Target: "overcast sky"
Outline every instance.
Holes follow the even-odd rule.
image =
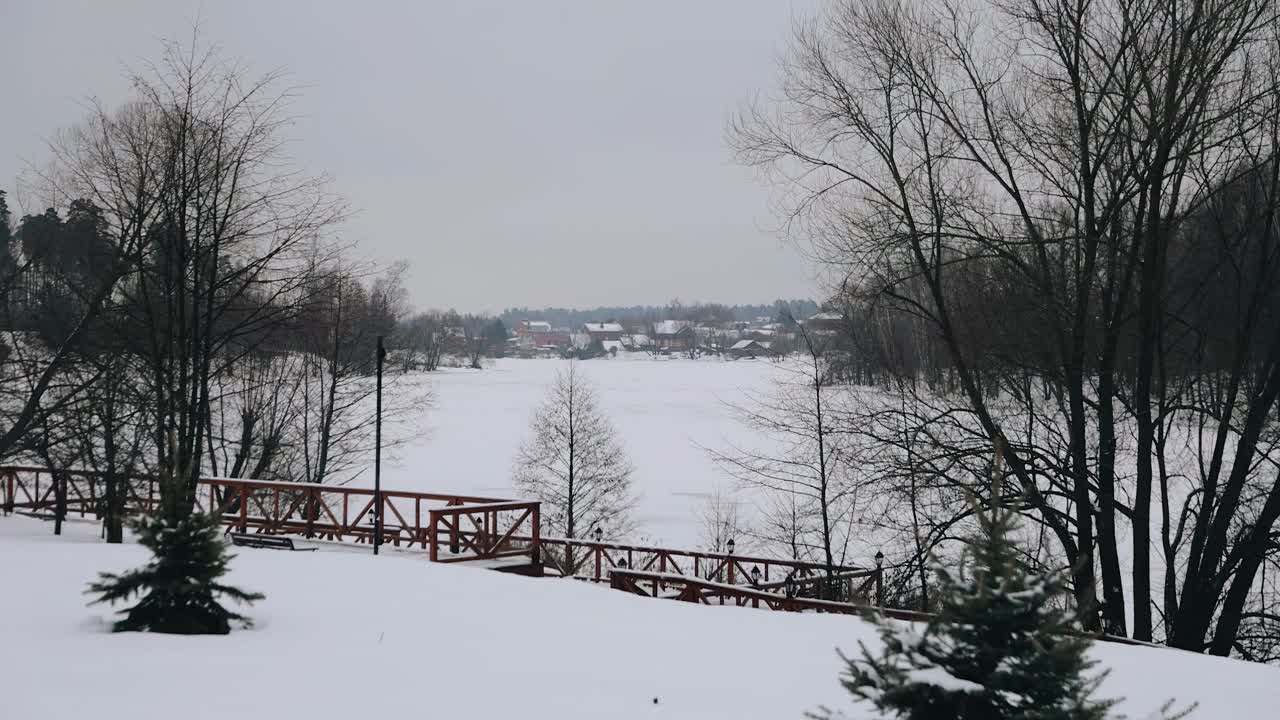
[[[327,172],[356,212],[340,231],[372,259],[411,261],[411,293],[415,306],[497,311],[507,306],[627,304],[681,301],[757,302],[816,295],[813,268],[780,240],[768,204],[769,190],[751,170],[737,166],[724,141],[724,124],[741,101],[777,86],[777,59],[787,44],[793,17],[811,12],[820,0],[619,0],[471,2],[263,2],[2,0],[5,34],[1,44],[0,187],[12,193],[27,162],[42,162],[46,137],[81,118],[83,99],[93,94],[113,105],[129,95],[122,70],[160,54],[160,38],[187,38],[198,16],[206,38],[259,72],[280,68],[304,91],[295,104],[294,155],[308,170]]]

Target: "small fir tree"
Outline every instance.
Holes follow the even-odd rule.
[[[1085,655],[1090,641],[1072,633],[1078,618],[1055,602],[1064,591],[1059,576],[1040,577],[1028,571],[1011,538],[1016,529],[1016,514],[998,502],[1000,453],[997,449],[990,510],[977,513],[979,527],[966,552],[971,571],[955,574],[939,565],[939,614],[922,631],[885,619],[876,620],[884,647],[878,657],[862,646],[860,659],[844,658],[848,666],[841,683],[854,696],[870,703],[887,716],[915,720],[1024,720],[1102,720],[1116,701],[1090,698],[1103,677],[1085,674],[1095,664]]]
[[[265,596],[216,582],[226,571],[230,556],[216,517],[197,513],[175,521],[162,515],[143,517],[134,523],[133,528],[142,544],[152,551],[154,557],[146,566],[123,574],[101,573],[98,581],[90,584],[88,592],[100,595],[92,604],[127,601],[137,594],[143,597],[137,604],[120,612],[125,616],[113,625],[113,631],[144,631],[181,634],[228,634],[234,621],[248,628],[252,623],[248,618],[228,610],[218,602],[218,596],[224,595],[242,603],[251,604]]]

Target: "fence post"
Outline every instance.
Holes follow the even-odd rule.
[[[434,562],[438,561],[438,550],[439,544],[437,534],[439,512],[433,509],[429,509],[429,528],[428,535],[430,544],[429,557],[430,561]]]
[[[534,502],[531,517],[532,524],[531,561],[536,566],[540,566],[542,561],[540,551],[541,540],[540,529],[540,502]]]
[[[10,469],[5,474],[6,481],[5,483],[6,493],[3,505],[4,513],[7,515],[12,513],[14,509],[16,488],[16,471]]]
[[[884,607],[883,568],[877,567],[875,579],[876,595],[876,605],[879,609]]]
[[[248,488],[246,484],[241,483],[239,487],[240,493],[240,518],[239,523],[240,525],[239,532],[243,533],[247,531]]]

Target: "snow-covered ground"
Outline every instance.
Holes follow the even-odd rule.
[[[767,392],[779,367],[767,361],[655,360],[644,354],[580,362],[579,369],[597,389],[601,406],[611,417],[634,466],[633,485],[640,497],[637,515],[639,531],[631,540],[648,540],[679,547],[696,547],[700,539],[699,514],[706,495],[719,485],[728,488],[734,485],[709,458],[704,448],[726,449],[727,444],[749,445],[758,440],[753,431],[739,423],[730,404],[747,402],[743,394]],[[406,377],[405,382],[429,383],[434,403],[413,414],[411,437],[382,472],[385,488],[463,492],[503,496],[511,494],[512,461],[521,442],[526,438],[532,413],[564,361],[500,359],[480,371],[447,368],[434,373]],[[372,472],[363,474],[356,483],[372,484]]]
[[[146,560],[141,546],[100,544],[93,525],[72,523],[67,536],[54,538],[45,522],[0,517],[0,563],[5,579],[0,591],[0,717],[18,720],[200,718],[389,718],[393,717],[609,719],[666,718],[798,719],[821,704],[850,708],[836,678],[841,666],[834,649],[855,650],[858,640],[874,642],[874,632],[862,621],[847,617],[786,614],[740,608],[710,608],[637,597],[568,580],[521,578],[472,567],[433,565],[417,557],[340,552],[295,553],[243,549],[233,563],[232,582],[268,595],[248,612],[258,625],[220,638],[107,633],[110,609],[85,606],[84,586],[100,570],[122,571]],[[1193,718],[1224,720],[1273,719],[1280,704],[1280,669],[1168,650],[1105,645],[1093,651],[1110,672],[1099,694],[1127,697],[1118,709],[1131,718],[1142,718],[1169,698],[1201,703]],[[857,710],[849,718],[870,717]]]

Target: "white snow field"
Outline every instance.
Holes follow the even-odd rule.
[[[725,450],[728,444],[749,445],[759,442],[756,433],[739,422],[730,404],[748,403],[744,393],[768,393],[779,368],[771,362],[670,359],[653,360],[648,354],[638,354],[579,362],[578,369],[596,389],[601,407],[610,416],[635,468],[631,483],[639,496],[636,516],[638,531],[628,540],[645,540],[676,547],[696,547],[700,538],[698,516],[705,496],[718,486],[730,488],[735,484],[710,459],[704,448]],[[482,370],[444,369],[434,373],[406,376],[404,382],[430,383],[433,405],[412,414],[408,441],[383,468],[383,483],[386,488],[511,496],[512,461],[521,442],[527,437],[530,418],[556,374],[567,362],[556,360],[500,359]],[[372,467],[354,482],[372,486]]]
[[[851,703],[838,684],[836,646],[855,652],[858,640],[874,642],[875,634],[865,622],[848,617],[789,614],[738,608],[711,608],[632,596],[570,580],[522,578],[473,567],[436,565],[395,552],[378,558],[357,552],[240,550],[229,580],[268,597],[249,611],[257,627],[217,638],[107,633],[110,608],[85,606],[84,585],[102,570],[121,571],[145,562],[146,550],[136,544],[105,545],[91,524],[71,523],[66,536],[54,538],[47,523],[12,516],[0,519],[0,563],[5,581],[0,591],[0,718],[19,720],[108,720],[266,718],[469,718],[589,719],[676,718],[751,720],[798,718],[822,704],[846,711],[852,720],[874,717]],[[1099,694],[1126,698],[1117,711],[1139,720],[1170,698],[1201,704],[1193,718],[1235,720],[1275,718],[1280,707],[1280,669],[1164,649],[1103,645],[1093,651],[1110,672]]]

